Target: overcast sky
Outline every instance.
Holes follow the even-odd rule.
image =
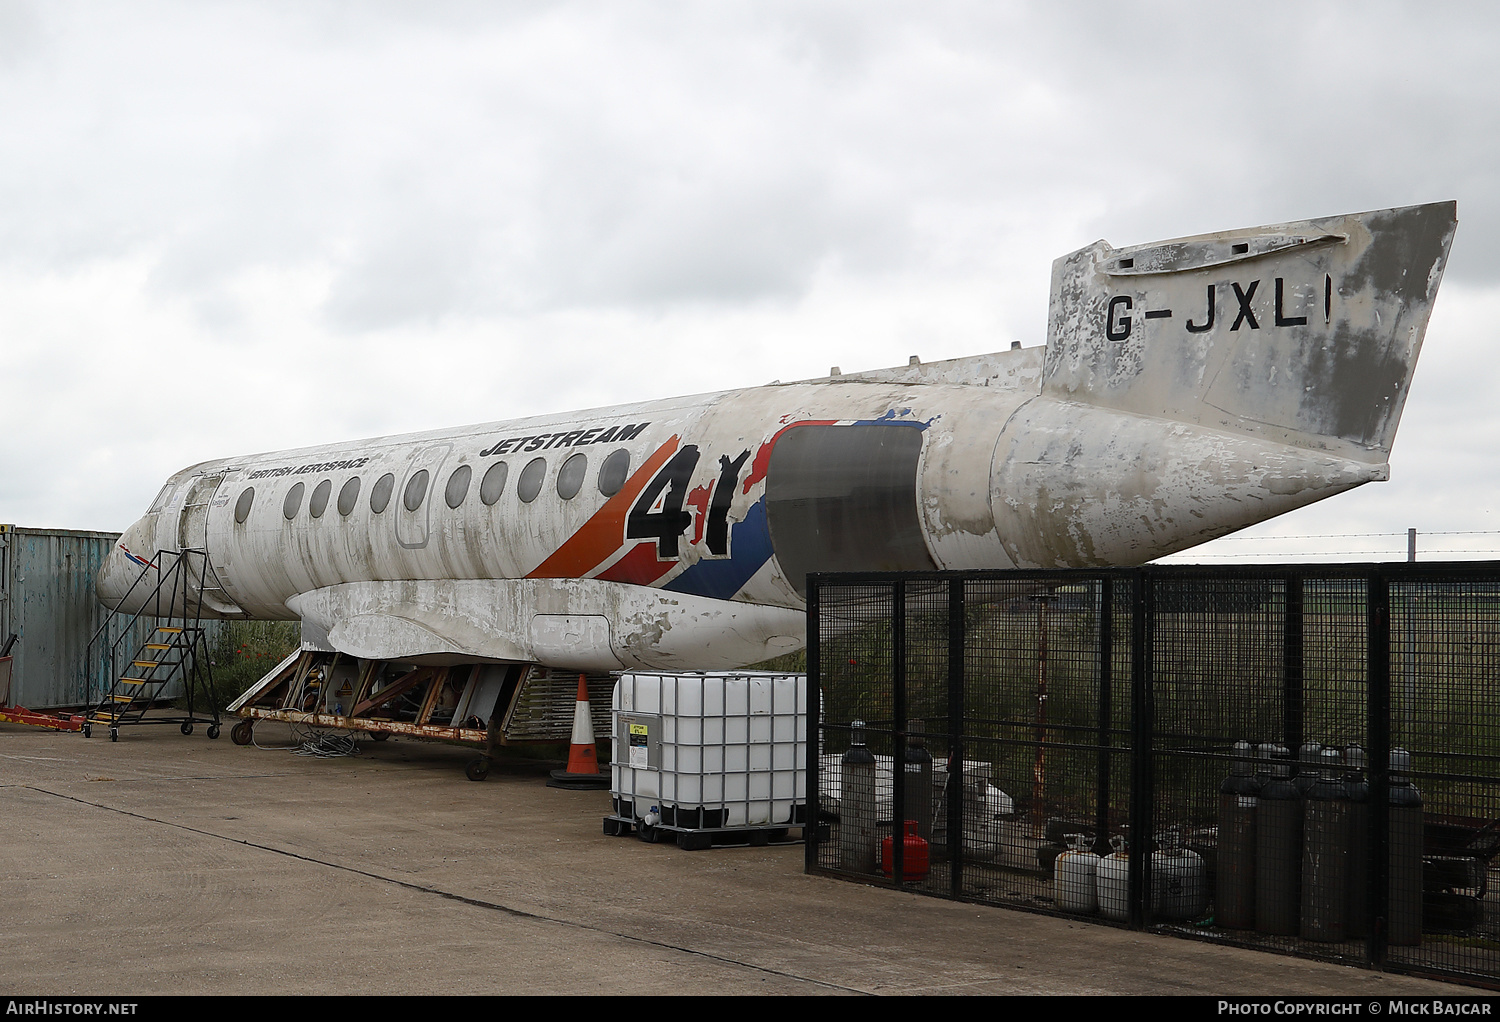
[[[1500,9],[1491,4],[786,2],[415,3],[0,2],[0,522],[119,531],[140,515],[168,473],[201,459],[690,393],[942,358],[1044,343],[1050,260],[1102,237],[1122,246],[1206,231],[1454,198],[1461,222],[1393,457],[1392,477],[1200,550],[1203,557],[1405,550],[1404,529],[1419,528],[1424,558],[1446,548],[1500,556],[1500,408],[1495,399],[1500,253],[1489,240],[1500,226]]]

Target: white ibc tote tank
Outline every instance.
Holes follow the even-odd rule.
[[[610,772],[615,800],[661,807],[664,822],[691,813],[703,822],[689,825],[723,828],[792,825],[802,817],[793,810],[805,802],[807,740],[805,675],[745,672],[631,672],[622,674],[613,691],[612,712],[614,750]],[[642,734],[659,727],[657,748],[629,740],[632,722]]]

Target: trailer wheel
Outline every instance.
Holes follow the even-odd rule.
[[[368,733],[369,736],[373,741],[380,742],[386,741],[390,736],[389,732],[374,731]]]
[[[219,737],[221,732],[220,725],[216,724],[211,724],[207,730],[207,737],[211,740],[215,740]]]
[[[180,730],[183,735],[190,735],[193,733],[194,727],[193,723],[189,721],[181,724]]]
[[[119,732],[117,727],[111,725],[110,732],[110,738],[111,742],[117,742],[119,737]]]
[[[487,777],[489,770],[489,761],[482,756],[469,762],[465,767],[465,775],[472,781],[482,781]]]
[[[85,722],[82,726],[82,733],[85,738],[90,738],[92,734],[91,724]]]
[[[251,744],[253,740],[253,720],[244,720],[233,727],[231,731],[231,740],[235,745],[244,746]]]

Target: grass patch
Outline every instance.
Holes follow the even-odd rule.
[[[210,648],[214,685],[220,712],[291,653],[300,646],[300,623],[295,621],[226,621],[221,627],[216,641]]]

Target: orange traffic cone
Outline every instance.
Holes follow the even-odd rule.
[[[610,775],[599,773],[585,675],[580,673],[575,708],[575,716],[567,769],[551,771],[547,786],[575,790],[607,789],[610,785]]]

